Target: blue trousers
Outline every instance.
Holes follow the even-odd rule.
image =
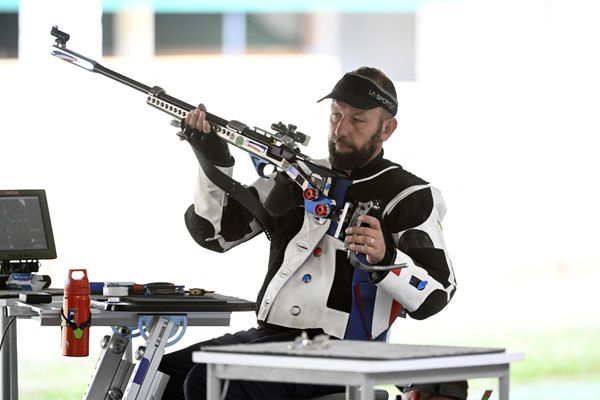
[[[286,341],[292,341],[301,334],[300,330],[268,326],[261,326],[248,330],[226,335],[193,345],[184,349],[164,355],[158,370],[170,376],[163,398],[164,400],[181,399],[206,399],[206,365],[192,363],[192,352],[197,351],[203,346]],[[328,394],[341,392],[345,391],[345,386],[335,386],[237,380],[233,380],[229,383],[226,400],[270,400],[307,399]],[[307,331],[308,337],[313,337],[323,332],[316,329]]]

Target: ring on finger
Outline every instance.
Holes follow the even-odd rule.
[[[371,245],[374,244],[374,239],[372,236],[370,239],[370,243]]]

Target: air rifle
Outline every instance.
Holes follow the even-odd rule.
[[[327,198],[332,180],[340,175],[329,169],[319,165],[309,157],[300,152],[297,144],[307,145],[311,137],[296,130],[296,126],[289,124],[275,123],[270,127],[276,132],[270,132],[257,128],[251,128],[243,123],[233,120],[229,121],[207,112],[206,117],[215,133],[225,141],[249,153],[261,161],[253,160],[255,165],[260,164],[260,175],[266,163],[271,164],[281,171],[285,173],[303,189],[305,199],[312,202],[307,211],[321,218],[329,218],[337,208],[334,201]],[[101,74],[146,94],[146,103],[176,118],[178,124],[195,106],[168,95],[165,90],[158,86],[150,87],[107,68],[95,61],[67,48],[66,43],[70,39],[70,35],[53,26],[50,34],[56,38],[51,54],[59,58],[89,71]]]
[[[222,139],[238,148],[250,153],[258,173],[263,176],[264,167],[269,164],[287,175],[290,179],[301,187],[303,194],[305,211],[324,221],[328,219],[333,220],[328,233],[341,240],[345,238],[344,228],[357,221],[357,216],[366,211],[362,204],[354,205],[342,200],[350,181],[334,171],[319,164],[299,150],[298,144],[306,146],[310,137],[296,130],[296,126],[279,122],[271,125],[272,132],[256,128],[251,128],[239,121],[227,120],[207,112],[206,117],[211,126],[211,130]],[[183,121],[188,113],[196,107],[167,94],[163,88],[156,86],[150,87],[107,68],[95,61],[67,48],[66,44],[70,38],[69,34],[59,30],[57,26],[52,26],[51,35],[56,39],[50,54],[88,71],[98,73],[128,86],[145,94],[147,104],[164,112],[175,118],[174,125],[184,128]],[[259,212],[253,213],[269,238],[271,238],[268,217],[261,217]],[[362,261],[356,267],[367,270],[390,270],[391,266],[367,266],[363,255],[361,254]],[[239,186],[234,180],[231,187],[225,191],[229,194]],[[179,135],[181,139],[188,139],[183,131]],[[351,260],[356,258],[356,254],[351,254]],[[205,165],[200,161],[204,170]]]

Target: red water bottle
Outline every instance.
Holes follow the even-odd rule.
[[[62,350],[63,356],[82,357],[88,356],[89,350],[89,328],[91,324],[90,299],[90,290],[86,269],[71,269],[68,274],[68,278],[65,282],[62,315]]]

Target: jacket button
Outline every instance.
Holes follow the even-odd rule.
[[[309,283],[311,281],[312,277],[310,274],[305,274],[304,276],[303,274],[302,281],[304,283]]]
[[[301,311],[300,307],[296,306],[293,306],[290,311],[292,315],[295,315],[293,316],[299,315]]]
[[[322,248],[318,247],[317,247],[313,250],[313,254],[316,258],[317,257],[321,256],[323,251]]]

